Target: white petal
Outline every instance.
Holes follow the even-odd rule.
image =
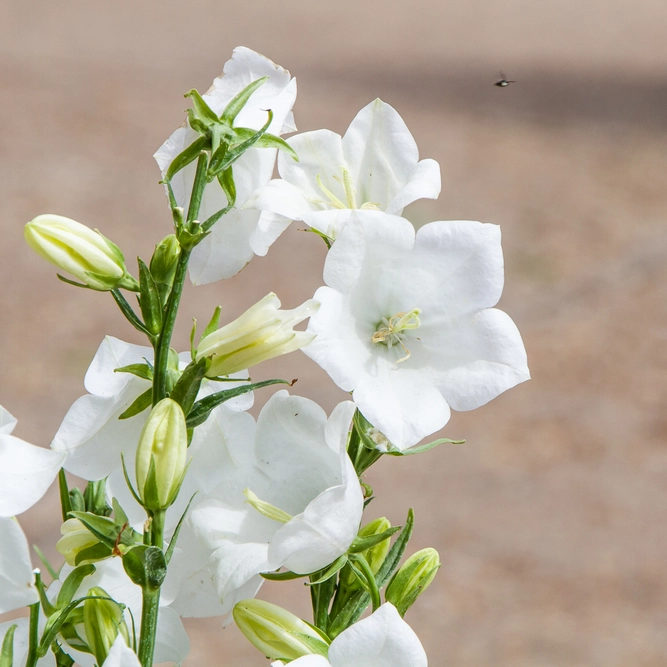
[[[188,636],[178,615],[174,610],[168,607],[161,607],[159,611],[156,635],[156,643],[155,648],[154,663],[173,662],[177,664],[181,664],[187,656],[190,650],[190,642]]]
[[[401,117],[390,105],[376,99],[360,111],[352,122],[342,140],[344,154],[357,190],[357,201],[359,205],[366,202],[375,203],[383,212],[400,190],[407,184],[418,161],[418,150],[415,141]]]
[[[355,623],[334,639],[329,649],[329,657],[332,667],[416,667],[427,667],[427,658],[423,648],[416,634],[402,619],[393,605],[386,603],[369,617]]]
[[[436,333],[441,344],[431,344],[428,349],[433,367],[438,371],[431,376],[453,409],[461,411],[474,409],[483,405],[508,389],[530,378],[525,350],[518,328],[507,314],[497,309],[487,309],[467,317],[458,319]],[[424,341],[435,340],[435,334],[424,331],[422,337]]]
[[[0,516],[7,517],[22,513],[36,503],[44,494],[51,484],[65,460],[65,454],[35,446],[11,435],[0,435]]]
[[[426,159],[419,162],[414,168],[408,179],[407,183],[397,192],[386,208],[387,213],[400,215],[404,207],[417,200],[422,198],[437,199],[441,190],[441,177],[439,164],[434,159]]]
[[[290,225],[292,218],[283,216],[279,214],[266,211],[262,211],[256,226],[249,239],[250,246],[255,255],[261,256],[265,256],[269,248],[286,229]]]
[[[102,667],[142,667],[135,653],[127,645],[122,635],[120,633],[114,642]]]
[[[29,647],[29,622],[28,618],[17,618],[0,624],[0,647],[10,626],[17,625],[13,639],[13,652],[14,658],[13,663],[15,667],[24,667],[26,663],[27,655]],[[54,654],[49,650],[44,657],[37,660],[36,667],[56,667]]]
[[[356,210],[352,209],[332,209],[328,210],[314,211],[305,213],[301,216],[301,220],[310,227],[333,239],[337,239],[348,222],[353,216]]]
[[[325,658],[319,655],[307,655],[292,661],[288,664],[294,667],[331,667],[331,663]],[[285,663],[279,661],[271,663],[271,667],[282,667]]]
[[[13,518],[4,518],[0,519],[0,613],[4,613],[33,604],[39,600],[39,596],[35,587],[29,548],[26,537],[17,521]]]
[[[302,216],[319,208],[309,200],[301,189],[285,180],[274,179],[253,193],[247,205],[265,212],[271,212],[286,217],[290,220],[301,220]]]
[[[0,406],[0,435],[8,435],[12,433],[17,423],[17,419],[7,411],[4,407]]]

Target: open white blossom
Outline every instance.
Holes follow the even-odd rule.
[[[63,463],[65,456],[61,453],[30,444],[12,435],[17,421],[7,410],[0,406],[0,517],[10,517],[24,512],[41,499],[55,478]]]
[[[284,567],[298,573],[309,573],[325,567],[346,551],[357,534],[363,508],[363,495],[354,469],[346,451],[347,437],[354,407],[350,402],[339,404],[328,420],[322,409],[312,401],[280,391],[269,400],[261,412],[257,424],[247,422],[245,438],[236,442],[237,452],[244,451],[245,460],[235,474],[221,484],[193,510],[189,521],[194,533],[211,552],[208,566],[219,596],[228,610],[242,598],[237,592],[244,586],[256,587],[257,574]]]
[[[327,256],[323,275],[328,287],[321,287],[314,296],[322,305],[312,317],[307,330],[318,335],[303,351],[317,362],[344,391],[352,391],[354,400],[363,415],[401,451],[443,427],[450,418],[450,409],[471,411],[529,377],[526,354],[519,332],[507,314],[492,307],[499,301],[503,285],[503,263],[499,226],[469,221],[446,221],[429,223],[416,232],[407,220],[380,212],[357,211]]]
[[[16,519],[0,517],[0,613],[6,613],[34,603],[39,600],[37,590],[34,584],[34,578],[29,549],[26,537]]]
[[[277,150],[265,148],[251,148],[232,165],[236,189],[236,207],[214,225],[209,235],[194,249],[189,266],[191,280],[195,284],[204,284],[231,277],[240,271],[252,258],[254,254],[265,255],[269,247],[281,232],[265,220],[261,229],[258,225],[260,211],[243,208],[254,190],[266,184],[271,179]],[[291,109],[296,97],[296,80],[290,77],[289,72],[263,56],[245,47],[236,47],[232,57],[225,65],[223,75],[215,79],[212,86],[203,98],[215,113],[220,114],[231,100],[249,84],[265,76],[270,78],[250,96],[248,102],[236,118],[235,127],[245,127],[258,130],[267,122],[267,110],[273,111],[273,119],[267,131],[272,134],[278,135],[296,130]],[[172,160],[200,136],[186,124],[171,135],[154,156],[164,176]],[[199,218],[202,222],[228,204],[219,182],[215,179],[204,191]],[[193,163],[173,176],[172,185],[177,204],[187,210],[196,167]]]
[[[107,657],[102,666],[103,667],[142,667],[135,653],[126,644],[122,634],[119,634],[111,648]]]
[[[361,620],[346,629],[332,641],[328,653],[328,659],[317,655],[304,656],[288,663],[297,667],[427,667],[428,661],[424,650],[417,636],[391,603],[385,603],[369,617]],[[281,667],[285,664],[280,661],[272,662],[272,667]]]
[[[282,154],[278,158],[279,179],[273,180],[255,194],[249,204],[263,211],[259,226],[276,224],[276,215],[282,216],[286,227],[292,219],[302,221],[330,238],[336,238],[355,209],[379,210],[400,216],[404,207],[420,198],[437,198],[441,188],[440,167],[433,159],[420,160],[416,142],[398,112],[377,98],[358,113],[343,137],[329,130],[318,130],[292,136],[288,141],[299,157],[299,163]]]

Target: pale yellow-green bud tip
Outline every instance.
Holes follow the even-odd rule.
[[[403,617],[408,609],[432,582],[440,566],[439,552],[432,548],[425,548],[410,556],[397,571],[388,585],[385,594],[386,602],[391,602]]]

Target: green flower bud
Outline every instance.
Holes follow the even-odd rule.
[[[66,217],[48,214],[39,216],[25,225],[24,234],[26,241],[31,248],[48,261],[76,277],[84,285],[97,291],[109,291],[118,287],[139,292],[139,286],[136,280],[127,272],[123,255],[118,247],[99,232]]]
[[[373,574],[377,574],[388,553],[390,546],[390,537],[374,546],[359,553],[368,561]],[[392,524],[385,516],[374,520],[365,525],[359,530],[358,537],[362,538],[380,534],[390,529]],[[361,587],[359,580],[349,567],[347,567],[346,586],[353,590]]]
[[[385,594],[385,600],[392,603],[403,617],[407,610],[430,584],[434,578],[440,566],[439,552],[432,548],[426,548],[417,552],[407,559],[395,574],[388,585]]]
[[[276,605],[257,599],[249,599],[236,604],[233,611],[234,620],[241,631],[252,644],[264,655],[271,659],[293,660],[302,656],[312,654],[327,655],[329,640],[315,628],[289,612]]]
[[[169,398],[165,398],[154,406],[142,431],[136,454],[136,471],[137,491],[146,509],[153,511],[167,509],[177,497],[185,474],[188,439],[185,417],[179,404]]]
[[[77,562],[77,558],[81,552],[101,544],[100,540],[91,533],[80,520],[74,518],[70,518],[61,525],[61,533],[63,537],[56,543],[56,550],[65,557],[67,564],[71,566],[81,565],[86,563],[93,562],[99,559],[90,559]],[[108,555],[112,555],[110,549],[109,551]]]
[[[129,645],[129,635],[127,627],[123,619],[123,611],[119,604],[109,599],[86,599],[83,606],[83,621],[86,639],[89,648],[95,657],[98,665],[103,665],[108,655],[110,649],[119,633],[123,635],[125,640]],[[91,587],[87,594],[96,598],[110,598],[105,590],[99,587]]]
[[[319,307],[319,303],[312,299],[293,310],[279,310],[280,302],[275,293],[270,293],[231,323],[207,335],[200,341],[196,354],[196,359],[210,356],[212,363],[206,376],[211,377],[224,376],[248,368],[269,359],[299,349],[313,340],[314,334],[293,330],[294,326],[313,314]]]
[[[173,282],[181,248],[176,236],[174,234],[170,234],[161,241],[156,247],[150,262],[150,272],[158,286],[161,285],[171,286]]]

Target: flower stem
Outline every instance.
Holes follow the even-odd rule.
[[[140,639],[138,657],[142,667],[152,667],[155,644],[160,595],[160,590],[153,590],[146,587],[142,589],[142,613],[140,633]]]
[[[27,658],[25,663],[26,667],[36,667],[38,658],[37,651],[39,642],[38,629],[40,606],[39,601],[29,606],[30,611],[29,622],[29,646]]]

